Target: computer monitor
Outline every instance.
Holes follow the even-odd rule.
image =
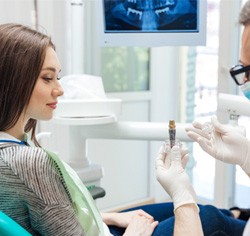
[[[98,17],[97,22],[99,29],[99,33],[100,41],[102,46],[143,46],[147,47],[164,46],[189,46],[206,45],[206,0],[96,0],[97,5]]]

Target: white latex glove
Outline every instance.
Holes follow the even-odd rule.
[[[157,179],[165,190],[171,197],[174,204],[174,210],[181,206],[185,204],[196,203],[196,195],[182,164],[182,159],[186,164],[187,157],[187,153],[183,154],[183,159],[179,147],[174,146],[170,152],[165,153],[162,147],[159,152],[156,161],[156,171]]]
[[[202,131],[202,124],[197,121],[193,122],[193,126],[185,128],[188,136],[199,144],[203,150],[216,159],[225,162],[225,163],[236,164],[240,165],[243,170],[244,170],[246,174],[250,175],[250,143],[248,139],[233,128],[227,125],[224,125],[219,122],[216,117],[212,117],[211,122],[213,128],[212,129],[211,133],[206,132]]]

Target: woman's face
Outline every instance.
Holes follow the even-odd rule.
[[[63,89],[59,83],[58,79],[58,75],[61,70],[61,66],[59,60],[55,51],[50,47],[46,50],[46,55],[42,69],[36,83],[29,102],[27,109],[24,116],[28,119],[32,118],[38,120],[48,120],[52,118],[54,109],[56,109],[57,102],[57,98],[63,94]]]

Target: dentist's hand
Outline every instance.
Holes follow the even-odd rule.
[[[210,134],[206,132],[202,131],[202,124],[197,121],[193,122],[193,126],[186,128],[187,134],[190,138],[197,142],[205,152],[217,159],[227,163],[240,165],[246,174],[250,175],[250,143],[248,139],[242,135],[232,127],[220,123],[215,116],[211,120],[213,128],[212,132]]]
[[[196,205],[196,195],[192,186],[189,180],[189,178],[184,169],[186,164],[187,158],[187,153],[181,153],[179,147],[175,146],[168,152],[166,154],[161,147],[157,157],[156,162],[156,169],[157,179],[168,194],[169,194],[173,201],[175,211],[179,207],[183,205],[192,203]]]

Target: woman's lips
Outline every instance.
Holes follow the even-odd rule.
[[[56,109],[57,105],[57,102],[55,102],[47,104],[50,108],[55,109]]]

